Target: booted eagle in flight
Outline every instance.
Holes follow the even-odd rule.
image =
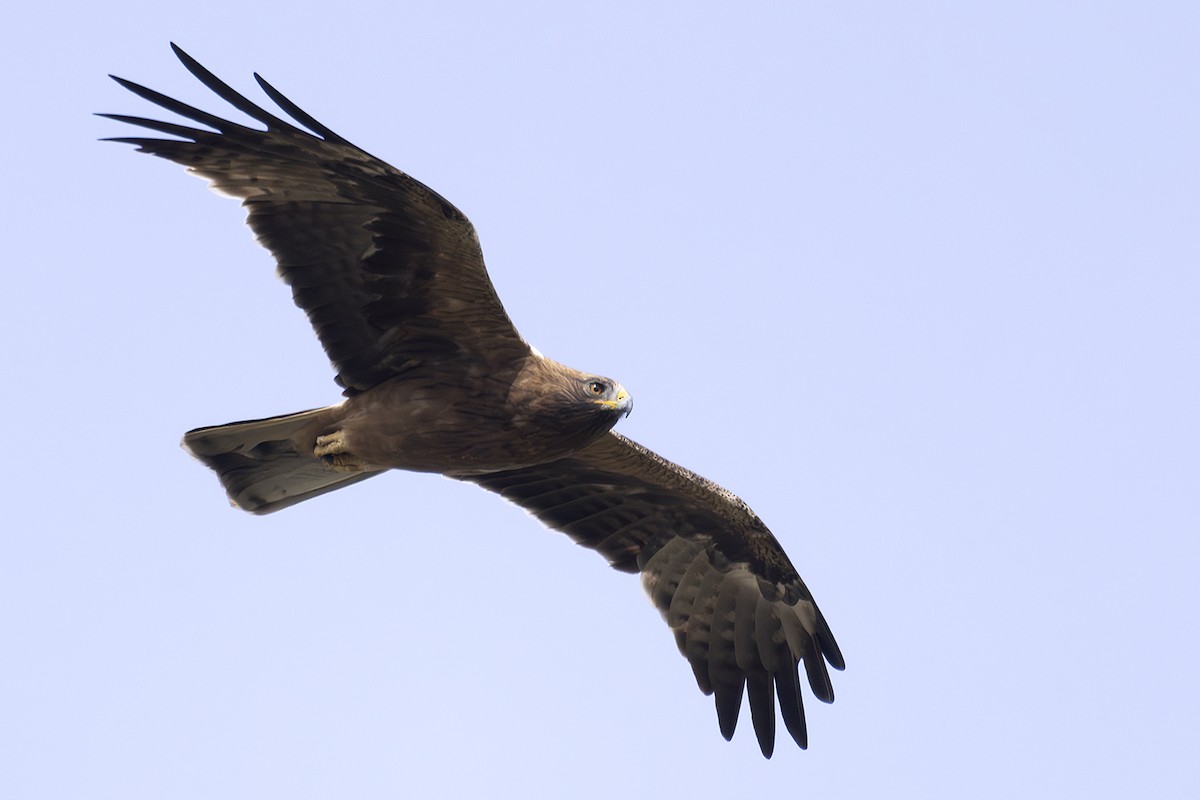
[[[297,305],[306,312],[344,390],[343,403],[298,413],[193,430],[182,440],[188,450],[217,473],[233,505],[253,513],[266,514],[394,469],[437,473],[481,486],[524,508],[548,526],[603,555],[615,569],[641,574],[644,587],[671,629],[703,693],[714,695],[720,732],[731,739],[745,693],[763,755],[773,754],[777,704],[786,730],[802,749],[808,744],[798,668],[817,699],[830,703],[834,696],[826,664],[843,670],[843,656],[811,594],[771,532],[743,501],[728,491],[610,430],[631,408],[631,399],[619,382],[553,362],[526,343],[511,323],[489,279],[476,233],[464,214],[434,191],[335,134],[255,74],[264,93],[303,128],[256,106],[172,44],[183,65],[215,94],[266,127],[246,128],[115,76],[120,86],[205,128],[122,115],[102,115],[176,138],[113,138],[183,165],[222,192],[242,199],[251,229],[272,253]]]

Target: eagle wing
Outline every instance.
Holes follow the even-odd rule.
[[[664,459],[635,442],[612,432],[570,457],[530,468],[456,478],[478,484],[525,508],[545,524],[604,556],[618,570],[641,573],[644,587],[674,633],[680,651],[689,661],[701,691],[714,695],[720,729],[726,740],[733,736],[744,692],[748,695],[754,729],[762,752],[769,757],[774,747],[776,697],[786,729],[801,748],[808,745],[798,667],[803,663],[809,686],[817,699],[831,703],[834,696],[826,663],[843,670],[844,659],[824,617],[774,536],[742,500],[714,483]]]
[[[248,224],[277,260],[279,274],[292,288],[295,303],[307,313],[347,395],[358,394],[387,379],[424,364],[435,364],[441,376],[481,367],[498,373],[530,352],[506,314],[486,272],[478,240],[469,219],[436,192],[342,138],[307,114],[256,74],[255,78],[269,97],[308,132],[272,114],[233,90],[175,45],[171,47],[190,72],[221,98],[266,126],[264,131],[233,123],[126,80],[112,77],[137,95],[212,130],[117,114],[101,115],[179,138],[175,139],[124,137],[112,139],[186,166],[222,192],[242,199],[248,213]]]

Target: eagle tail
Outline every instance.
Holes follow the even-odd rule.
[[[216,472],[233,506],[257,514],[267,514],[376,475],[379,471],[346,472],[330,469],[314,452],[315,439],[334,420],[338,407],[332,406],[287,415],[195,429],[185,434],[181,444],[190,453]]]

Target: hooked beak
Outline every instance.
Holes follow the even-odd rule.
[[[615,399],[595,400],[594,402],[614,412],[619,413],[626,417],[632,412],[632,400],[629,394],[623,387],[619,387]]]

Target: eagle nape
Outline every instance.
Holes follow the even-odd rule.
[[[342,402],[306,411],[191,430],[183,446],[216,473],[233,505],[255,514],[268,514],[396,469],[438,473],[497,494],[606,559],[617,570],[640,574],[643,586],[663,616],[703,693],[713,695],[722,736],[732,737],[745,698],[761,752],[769,758],[774,750],[777,713],[798,747],[808,746],[800,669],[814,697],[828,704],[834,697],[828,668],[844,669],[844,658],[820,609],[774,535],[739,497],[612,430],[632,408],[631,396],[617,381],[549,360],[520,337],[492,286],[474,228],[464,214],[432,189],[338,136],[257,75],[258,85],[290,121],[257,105],[172,44],[178,59],[204,86],[262,127],[237,124],[122,78],[114,79],[137,96],[187,120],[183,123],[117,114],[101,115],[158,134],[113,138],[187,168],[225,195],[241,198],[251,230],[268,250],[335,369]]]

